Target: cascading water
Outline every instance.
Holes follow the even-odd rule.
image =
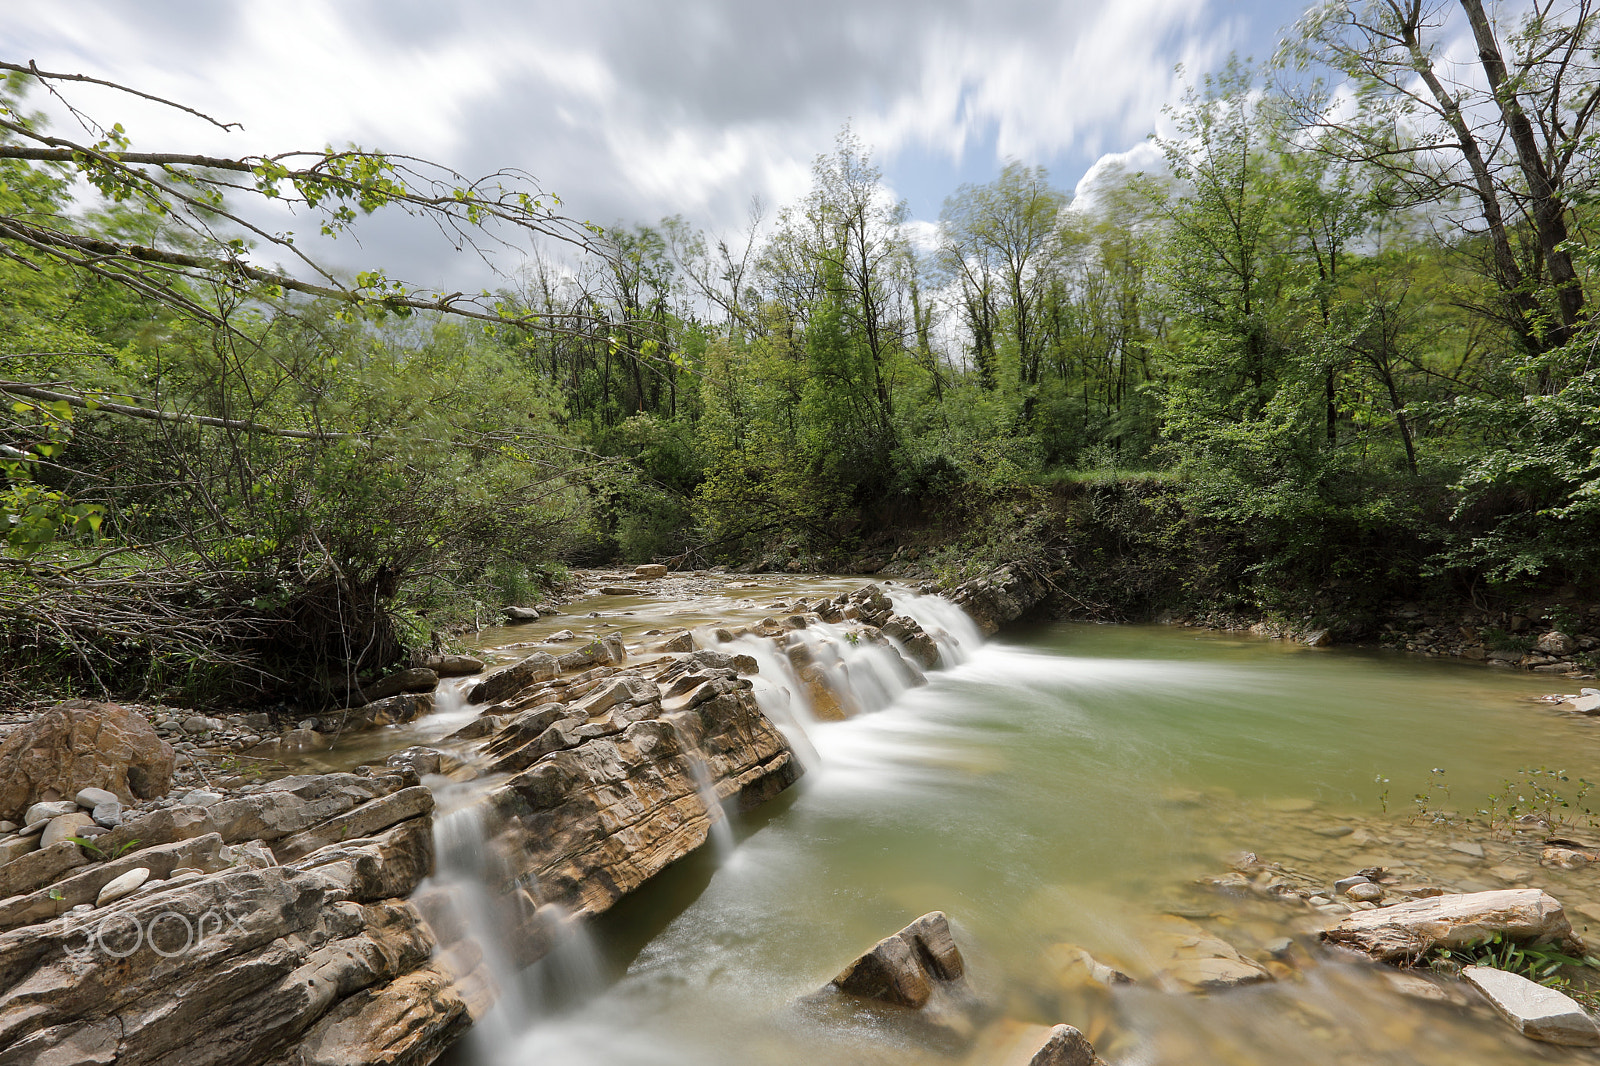
[[[442,809],[434,817],[435,870],[418,888],[414,897],[441,941],[440,947],[459,974],[475,970],[487,987],[485,997],[494,1005],[477,1020],[467,1039],[475,1059],[482,1060],[492,1048],[503,1046],[513,1035],[523,1030],[534,1017],[522,988],[520,968],[510,956],[496,901],[491,897],[488,886],[502,876],[488,845],[483,801],[485,782],[444,787],[434,793]]]
[[[663,719],[670,725],[694,780],[697,793],[706,811],[709,825],[708,834],[718,864],[725,862],[732,854],[735,844],[731,822],[718,794],[706,759],[684,728],[670,715]]]
[[[1291,960],[1298,978],[1197,998],[1158,992],[1166,931],[1181,912],[1254,959],[1277,959],[1282,936],[1298,936],[1300,917],[1283,904],[1202,893],[1195,886],[1243,848],[1334,878],[1366,866],[1407,863],[1446,848],[1423,828],[1382,824],[1370,784],[1375,771],[1409,782],[1447,764],[1459,792],[1491,791],[1508,765],[1600,758],[1592,721],[1551,717],[1534,730],[1523,698],[1542,682],[1463,667],[1162,628],[1052,626],[989,645],[955,604],[889,585],[894,614],[913,618],[939,649],[939,665],[920,686],[901,656],[931,659],[929,645],[912,631],[900,646],[859,623],[815,623],[773,639],[741,638],[716,650],[754,656],[753,697],[787,734],[810,773],[739,842],[736,862],[685,862],[597,920],[614,980],[608,980],[584,924],[548,909],[551,953],[527,972],[494,958],[496,921],[474,892],[474,877],[495,878],[493,864],[448,840],[472,838],[470,823],[441,829],[439,886],[453,885],[461,910],[483,912],[475,937],[506,992],[462,1059],[477,1064],[623,1066],[911,1066],[936,1059],[957,1066],[1006,1063],[992,1041],[1026,1023],[1072,1022],[1113,1062],[1360,1061],[1377,1066],[1531,1066],[1545,1059],[1492,1015],[1401,1000],[1373,970],[1325,959],[1302,937]],[[914,1034],[852,1008],[817,1017],[799,1008],[852,956],[921,912],[947,909],[979,990],[1007,1017],[983,1027],[970,1051],[937,1055]],[[653,627],[750,625],[808,588],[785,576],[723,617],[711,603],[614,604],[631,643]],[[1065,985],[1052,967],[1079,949],[1135,975],[1139,983],[1116,991]],[[1573,913],[1600,914],[1600,897],[1577,878],[1528,863],[1529,880],[1568,879],[1549,888]],[[1491,858],[1469,864],[1454,851],[1427,870],[1463,891],[1487,875],[1498,842],[1488,841]]]

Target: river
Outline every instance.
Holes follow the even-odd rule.
[[[1356,649],[1324,649],[1171,627],[1046,625],[983,642],[923,599],[918,620],[945,624],[947,666],[907,689],[852,649],[848,685],[865,713],[844,721],[818,721],[766,654],[757,696],[790,733],[809,770],[799,785],[757,812],[734,818],[731,836],[666,872],[536,965],[451,1058],[473,1066],[1007,1062],[1030,1025],[1068,1022],[1084,1030],[1113,1064],[1299,1063],[1496,1064],[1546,1061],[1567,1054],[1523,1039],[1481,1007],[1401,996],[1386,970],[1318,948],[1314,929],[1332,920],[1305,907],[1196,884],[1227,872],[1242,851],[1328,881],[1377,864],[1456,892],[1536,884],[1561,898],[1577,927],[1600,926],[1600,896],[1593,873],[1544,870],[1515,847],[1439,813],[1476,811],[1521,769],[1581,770],[1596,765],[1598,722],[1564,716],[1530,698],[1574,682]],[[808,997],[870,944],[935,908],[949,915],[988,1013],[974,1041],[950,1043],[891,1014]],[[670,600],[598,596],[567,616],[485,634],[485,644],[511,654],[561,625],[636,639],[660,627],[745,624],[772,610],[771,598],[854,588],[860,580],[776,579]],[[1271,969],[1277,980],[1204,996],[1162,991],[1155,980],[1174,921],[1218,936]],[[1140,980],[1112,989],[1074,980],[1061,961],[1078,947]],[[1568,832],[1593,835],[1582,819]]]

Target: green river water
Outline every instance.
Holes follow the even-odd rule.
[[[805,726],[807,777],[787,795],[738,823],[732,852],[702,850],[597,922],[592,943],[569,947],[528,974],[530,1003],[509,1026],[486,1027],[456,1055],[461,1062],[535,1064],[951,1063],[1012,1061],[1032,1025],[1068,1022],[1086,1031],[1113,1064],[1439,1063],[1453,1066],[1569,1060],[1590,1055],[1526,1041],[1478,1004],[1425,1001],[1399,995],[1383,969],[1319,950],[1313,931],[1331,920],[1306,908],[1197,886],[1196,879],[1227,873],[1231,856],[1244,850],[1330,881],[1368,865],[1386,865],[1454,891],[1538,884],[1564,900],[1576,926],[1600,925],[1600,874],[1541,870],[1536,849],[1416,817],[1412,794],[1434,786],[1432,808],[1472,809],[1525,766],[1591,772],[1600,749],[1600,722],[1564,716],[1529,698],[1548,691],[1577,691],[1574,682],[1364,650],[1323,649],[1167,627],[1048,625],[987,643],[874,714]],[[858,952],[934,908],[948,913],[989,1016],[974,1043],[954,1047],[895,1016],[804,1001]],[[1203,996],[1160,991],[1147,976],[1161,967],[1160,931],[1175,913],[1263,962],[1274,939],[1296,938],[1270,983]],[[783,587],[668,607],[613,597],[593,601],[596,610],[630,635],[651,625],[712,623]],[[1077,945],[1142,980],[1113,991],[1064,979],[1057,963],[1063,944]],[[1482,859],[1449,846],[1477,841],[1489,847]]]

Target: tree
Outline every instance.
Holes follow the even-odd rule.
[[[315,699],[359,699],[359,674],[396,658],[405,611],[427,604],[430,584],[448,572],[456,588],[495,559],[550,536],[549,515],[564,511],[571,452],[551,445],[553,406],[532,380],[520,378],[483,327],[572,334],[591,323],[587,313],[526,312],[494,296],[416,288],[370,270],[348,281],[304,251],[291,233],[271,232],[251,219],[250,200],[286,202],[332,238],[348,231],[363,213],[392,208],[425,220],[484,255],[520,234],[589,249],[598,230],[558,214],[556,200],[509,171],[471,182],[437,163],[358,149],[225,157],[134,149],[125,131],[71,110],[87,137],[57,136],[23,108],[23,92],[38,86],[59,97],[75,83],[93,83],[174,108],[225,130],[232,126],[166,100],[92,77],[0,63],[0,262],[15,285],[0,296],[7,416],[0,493],[12,553],[0,556],[0,645],[36,665],[58,657],[104,689],[187,674],[225,684],[287,686]],[[59,291],[75,294],[71,328],[43,328]],[[105,207],[80,213],[65,194],[73,180],[94,188]],[[440,330],[438,320],[476,323],[470,338]]]
[[[997,296],[1008,317],[1016,350],[1019,380],[1025,386],[1037,386],[1042,353],[1039,321],[1040,305],[1050,277],[1049,261],[1058,237],[1060,217],[1070,198],[1049,185],[1046,169],[1010,161],[993,182],[985,186],[962,185],[941,210],[941,254],[948,269],[961,279],[981,370],[991,388],[995,377],[985,360],[992,360]]]
[[[1510,33],[1497,32],[1480,0],[1458,0],[1477,48],[1476,61],[1484,82],[1452,77],[1449,59],[1441,53],[1451,4],[1421,0],[1375,0],[1359,5],[1343,1],[1318,8],[1302,26],[1303,39],[1289,55],[1301,64],[1326,63],[1356,88],[1355,110],[1341,109],[1318,82],[1299,93],[1302,123],[1319,132],[1319,150],[1382,168],[1417,202],[1448,208],[1458,201],[1470,205],[1462,225],[1483,234],[1500,307],[1497,313],[1529,353],[1568,345],[1581,327],[1587,297],[1567,241],[1579,223],[1572,206],[1595,189],[1592,144],[1596,108],[1600,106],[1600,11],[1591,0],[1537,0]]]

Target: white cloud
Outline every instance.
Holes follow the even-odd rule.
[[[681,213],[712,228],[738,229],[752,195],[778,207],[807,189],[811,162],[847,118],[899,185],[896,158],[942,158],[969,168],[979,151],[1061,167],[1140,137],[1175,93],[1173,63],[1212,67],[1238,35],[1200,0],[818,0],[807,6],[751,0],[690,0],[652,5],[606,0],[578,4],[469,0],[446,6],[414,0],[209,0],[146,0],[136,5],[103,0],[10,0],[0,11],[0,37],[45,67],[92,72],[173,97],[246,127],[227,136],[180,117],[90,93],[82,97],[97,113],[126,123],[138,146],[239,153],[352,142],[435,158],[468,173],[513,166],[531,172],[577,213],[604,223]],[[460,270],[420,237],[368,226],[366,253],[403,256],[412,277]]]

